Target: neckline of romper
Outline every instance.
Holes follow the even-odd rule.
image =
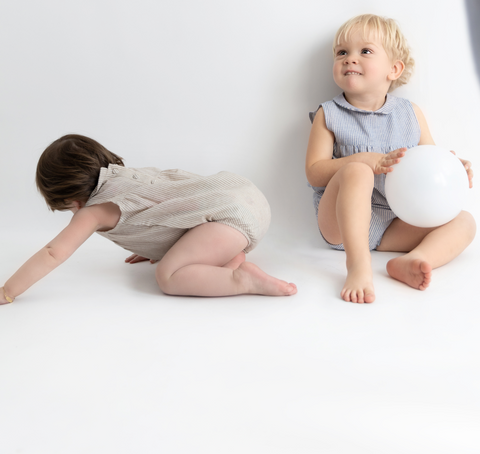
[[[366,114],[389,114],[393,111],[395,102],[394,103],[395,97],[387,93],[386,96],[386,100],[383,106],[379,109],[375,111],[369,111],[360,109],[350,104],[345,98],[344,93],[340,93],[342,94],[337,95],[333,100],[337,105],[343,108],[353,111]]]
[[[108,168],[102,167],[101,166],[97,185],[91,194],[85,206],[89,206],[89,202],[97,195],[101,188],[106,182],[109,177],[118,173],[121,169],[125,169],[125,167],[114,164],[109,164]],[[122,223],[124,216],[121,206],[117,204],[120,210],[121,214],[119,219],[117,223],[113,228],[106,230],[97,230],[97,234],[98,233],[102,235],[107,235],[107,239],[109,234],[114,232],[118,226]]]
[[[101,167],[97,185],[90,195],[89,200],[93,198],[99,191],[103,185],[106,181],[108,176],[118,173],[118,168],[122,168],[124,167],[114,164],[109,164],[108,168],[102,167]]]

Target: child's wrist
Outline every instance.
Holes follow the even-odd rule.
[[[15,297],[13,297],[9,296],[4,287],[1,288],[2,295],[0,295],[4,298],[2,298],[5,302],[12,303],[15,299]]]
[[[364,152],[362,153],[358,153],[357,155],[362,158],[363,158],[362,161],[373,169],[374,171],[379,161],[383,156],[383,155],[378,153],[372,152]]]

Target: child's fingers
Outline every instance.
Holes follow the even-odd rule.
[[[397,151],[399,152],[394,152],[390,154],[387,155],[387,159],[395,161],[395,163],[399,163],[402,157],[403,158],[405,156],[405,152],[403,151]]]
[[[404,146],[403,148],[397,149],[390,152],[383,156],[374,171],[375,174],[385,174],[390,172],[394,169],[391,167],[399,163],[407,150]]]
[[[387,158],[381,161],[378,167],[378,173],[387,173],[392,171],[394,165],[399,163],[400,162],[400,158],[393,158],[389,159]]]
[[[394,150],[389,153],[386,154],[380,165],[385,168],[389,170],[382,172],[383,173],[391,172],[393,170],[392,167],[396,164],[398,164],[405,155],[405,152],[408,150],[405,148],[399,148],[396,150]]]
[[[9,301],[5,298],[4,297],[0,297],[0,305],[11,304],[11,301]]]
[[[385,166],[390,167],[394,165],[399,163],[402,160],[399,158],[392,158],[390,159],[386,159],[384,163]]]
[[[390,172],[393,171],[393,167],[391,166],[383,165],[379,165],[376,170],[375,173],[376,174],[385,174]]]
[[[470,161],[461,159],[462,158],[458,158],[461,162],[465,169],[466,170],[469,181],[469,188],[472,188],[473,186],[473,171],[471,168],[472,165]],[[455,151],[451,150],[449,151],[456,156],[456,155]]]
[[[402,147],[402,149],[395,150],[385,155],[384,159],[382,160],[381,165],[385,167],[389,167],[393,165],[398,164],[401,160],[401,159],[405,154],[406,149]]]
[[[132,254],[132,255],[126,258],[125,261],[127,263],[128,263],[135,258],[136,254]]]
[[[473,171],[471,167],[472,165],[470,161],[459,158],[467,173],[467,174],[469,181],[469,187],[472,188],[473,186],[473,181],[472,183],[473,177]]]
[[[404,156],[407,149],[406,147],[404,147],[394,150],[386,155],[387,156],[403,157]]]
[[[469,181],[469,187],[472,188],[473,186],[473,178],[474,174],[472,169],[470,168],[467,169],[467,174]]]
[[[143,257],[136,254],[134,254],[130,256],[124,261],[127,263],[133,264],[136,263],[149,260],[148,258]]]

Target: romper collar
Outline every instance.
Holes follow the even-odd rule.
[[[374,113],[377,114],[388,114],[392,112],[394,108],[395,100],[395,96],[393,96],[388,93],[386,95],[386,100],[383,106],[379,109],[375,111],[368,111],[357,108],[350,104],[345,98],[343,93],[336,96],[333,100],[339,106],[352,111],[370,114]]]
[[[111,164],[110,163],[108,168],[102,167],[100,168],[100,172],[97,186],[95,188],[92,192],[89,198],[89,200],[95,196],[99,191],[107,179],[107,176],[109,176],[113,173],[117,173],[113,170],[121,166]]]

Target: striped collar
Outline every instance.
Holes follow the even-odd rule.
[[[109,164],[109,165],[108,169],[104,167],[101,167],[100,170],[98,182],[97,186],[95,188],[91,194],[88,201],[87,202],[95,196],[99,191],[105,182],[107,177],[107,174],[111,173],[113,164]]]
[[[377,114],[389,114],[394,110],[396,97],[391,95],[388,92],[386,95],[386,101],[382,107],[374,112],[360,109],[355,107],[349,103],[345,98],[343,93],[336,96],[333,100],[337,105],[344,108],[352,111],[370,114],[374,113]]]

